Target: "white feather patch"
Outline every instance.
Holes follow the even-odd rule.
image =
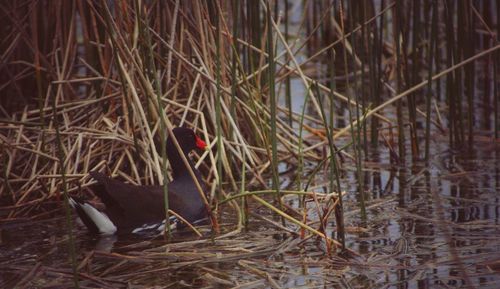
[[[76,206],[80,206],[88,217],[91,219],[98,229],[101,234],[114,234],[117,230],[117,228],[105,213],[99,211],[89,204],[87,203],[79,203],[69,197],[69,203],[74,209]]]
[[[154,233],[158,233],[163,234],[165,227],[166,223],[164,219],[162,222],[154,223],[150,223],[144,224],[140,227],[136,228],[131,232],[135,234]],[[178,220],[175,216],[171,216],[169,217],[170,223],[170,228],[172,229],[176,229]]]

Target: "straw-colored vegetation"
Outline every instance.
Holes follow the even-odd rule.
[[[363,161],[370,147],[382,146],[390,152],[392,165],[399,166],[410,162],[429,161],[433,134],[445,132],[452,148],[473,148],[476,134],[474,124],[474,61],[489,58],[493,71],[497,71],[499,45],[490,19],[485,19],[471,2],[412,1],[330,1],[75,1],[5,1],[0,4],[0,149],[0,197],[2,222],[24,219],[36,220],[58,215],[68,193],[91,199],[89,171],[97,170],[134,184],[161,184],[168,175],[163,143],[174,126],[189,126],[210,143],[210,150],[194,156],[210,188],[207,204],[213,214],[212,227],[216,233],[242,230],[250,218],[261,218],[280,231],[305,238],[320,237],[327,253],[346,251],[342,189],[343,162],[347,159],[356,172],[357,186],[351,193],[356,194],[361,217],[366,220]],[[171,253],[169,245],[149,250],[141,261],[146,263],[157,258],[179,258],[177,269],[201,258],[207,263],[219,256],[209,253],[190,256]],[[241,261],[238,266],[263,278],[269,286],[279,287],[275,280],[255,264]],[[498,92],[495,84],[494,121],[488,136],[498,137]],[[248,209],[248,203],[280,217],[279,221],[259,216]],[[222,213],[236,216],[234,222],[221,230],[218,224]],[[485,44],[480,52],[468,44],[477,36],[478,28]],[[230,245],[223,250],[253,251],[248,243],[234,249],[235,244],[218,235]],[[280,185],[280,175],[291,172],[293,181],[286,187]],[[208,270],[205,277],[218,284],[224,284],[224,276],[214,277]],[[75,273],[87,264],[73,261]],[[296,244],[290,238],[277,250]],[[327,230],[335,230],[335,238],[328,235]],[[297,206],[288,206],[290,200],[297,201]],[[257,251],[266,254],[262,243]],[[417,126],[417,121],[426,123],[423,128]],[[130,259],[111,254],[111,258]]]

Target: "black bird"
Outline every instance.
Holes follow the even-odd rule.
[[[125,183],[110,178],[99,172],[88,173],[98,182],[91,188],[104,204],[106,208],[101,212],[88,203],[79,200],[75,198],[70,198],[70,204],[76,211],[82,221],[92,233],[111,234],[116,232],[123,233],[140,233],[154,231],[163,231],[165,223],[164,195],[162,186],[139,186]],[[166,145],[167,156],[172,168],[173,180],[168,186],[169,208],[191,223],[206,219],[207,213],[204,203],[189,172],[172,140],[168,137]],[[173,133],[182,149],[204,192],[206,192],[200,173],[195,167],[188,154],[195,148],[206,149],[206,143],[201,139],[189,128],[179,127],[173,129]],[[171,216],[170,221],[173,227],[180,223],[175,216]]]

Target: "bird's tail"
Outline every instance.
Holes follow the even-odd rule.
[[[79,200],[75,198],[69,197],[69,203],[76,211],[78,215],[82,221],[88,228],[92,233],[108,234],[112,234],[116,232],[117,228],[105,213],[98,210],[91,205],[85,202]]]

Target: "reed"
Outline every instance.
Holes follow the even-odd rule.
[[[330,107],[329,108],[329,113],[328,124],[326,120],[323,116],[329,147],[330,160],[329,181],[330,179],[329,188],[331,192],[335,191],[335,186],[338,193],[338,204],[334,209],[335,217],[337,228],[337,238],[342,246],[342,250],[345,250],[345,239],[346,231],[345,233],[344,215],[343,198],[341,190],[341,173],[333,138],[334,126],[334,115],[335,107],[333,90],[334,92],[336,90],[335,69],[334,57],[332,57],[330,67],[330,93],[328,94]],[[332,51],[331,56],[335,56],[334,51]]]
[[[289,75],[287,75],[285,79],[285,94],[286,104],[288,111],[288,116],[289,126],[293,128],[292,108],[292,104],[291,79]],[[289,29],[290,23],[289,6],[289,2],[288,1],[284,1],[284,31],[286,43],[288,44],[290,40],[290,33]],[[289,65],[289,64],[288,60],[285,64],[285,65]],[[278,1],[275,3],[278,4]]]
[[[77,255],[73,233],[73,223],[70,205],[69,204],[69,197],[67,188],[66,169],[66,158],[63,146],[63,142],[60,134],[58,117],[56,114],[56,105],[57,99],[59,95],[55,94],[52,103],[53,114],[52,121],[55,131],[55,136],[56,140],[57,150],[58,165],[60,169],[61,183],[63,194],[63,206],[65,214],[66,225],[68,233],[68,249],[70,257],[73,274],[73,280],[75,288],[79,288],[79,283],[77,265]],[[60,193],[58,191],[58,199]]]
[[[146,21],[141,21],[138,23],[141,31],[144,36],[144,45],[143,49],[146,50],[146,61],[147,69],[149,73],[149,79],[155,80],[153,81],[156,97],[155,107],[158,112],[159,116],[160,129],[159,133],[160,137],[161,167],[161,182],[163,187],[165,214],[165,219],[169,221],[170,213],[168,195],[168,173],[167,169],[166,136],[167,132],[164,116],[164,109],[161,103],[161,97],[162,93],[161,82],[159,78],[157,69],[155,64],[153,50],[153,45],[148,27],[149,27],[148,17],[144,12],[138,1],[135,2],[136,11],[140,12],[141,19],[146,19]],[[171,237],[171,232],[170,223],[166,222],[165,231],[165,235],[169,240]],[[174,9],[174,23],[177,16],[179,2],[177,2]],[[172,29],[175,30],[175,24]]]
[[[231,97],[230,110],[232,118],[236,118],[236,106],[237,84],[239,79],[237,74],[238,72],[238,60],[239,46],[237,41],[240,32],[238,28],[239,26],[238,19],[239,19],[241,7],[240,6],[240,0],[237,0],[232,3],[232,39],[231,46],[232,44],[231,55]],[[230,133],[232,138],[234,134],[231,127]]]
[[[220,199],[220,195],[221,187],[223,181],[222,176],[223,146],[222,140],[223,136],[222,134],[221,109],[222,93],[221,84],[222,56],[221,49],[222,51],[221,38],[221,31],[219,7],[216,7],[213,12],[214,24],[216,29],[215,34],[215,45],[216,52],[215,59],[216,60],[215,67],[216,88],[215,105],[215,114],[216,136],[217,152],[216,166],[217,170],[216,174],[217,185],[218,199]],[[219,5],[215,1],[214,5]]]
[[[494,85],[493,92],[494,90],[494,95],[493,99],[494,105],[494,134],[495,138],[499,138],[500,134],[500,125],[499,104],[500,98],[498,89],[498,85]],[[498,73],[500,57],[500,52],[497,51],[493,56],[494,61],[493,62],[493,82],[498,84]],[[497,21],[497,30],[496,28],[497,33],[494,39],[493,43],[498,43],[498,33],[500,33],[500,21]],[[497,15],[500,15],[500,5],[497,5],[497,12],[496,10]]]
[[[361,164],[360,145],[360,121],[358,109],[358,103],[357,99],[355,103],[356,115],[356,122],[353,121],[353,114],[351,106],[348,106],[348,116],[350,125],[349,125],[351,136],[352,142],[354,145],[354,157],[356,164],[356,171],[358,190],[357,188],[359,204],[361,209],[361,217],[364,221],[367,218],[366,211],[364,190],[362,178]],[[346,81],[346,86],[348,101],[348,103],[351,103],[349,78],[347,54],[346,48],[347,48],[346,36],[345,33],[343,20],[341,20],[341,35],[344,47],[343,55],[344,67],[345,70],[344,73]],[[342,19],[344,14],[343,9],[343,5],[341,2],[339,8],[340,14]],[[354,130],[354,125],[358,126],[357,127],[357,131]],[[354,59],[353,61],[353,67],[355,64]]]
[[[395,21],[393,22],[394,30],[394,42],[396,49],[395,59],[396,67],[396,92],[399,93],[403,90],[403,70],[402,51],[404,43],[402,27],[403,23],[404,14],[403,13],[403,3],[399,1],[395,3],[394,12]],[[402,109],[403,105],[402,100],[396,102],[396,106],[398,137],[398,160],[403,163],[405,162],[406,151],[405,146],[405,139],[404,122]]]
[[[303,139],[304,125],[304,118],[311,87],[307,87],[307,92],[304,98],[304,102],[303,103],[298,125],[298,139],[299,141],[297,147],[298,148],[297,155],[297,162],[296,185],[296,189],[301,192],[304,190],[302,183],[302,180],[304,176],[304,147],[303,143],[304,137]],[[305,200],[306,200],[305,196],[298,196],[298,202],[300,207],[303,213],[302,217],[303,223],[307,218],[307,212]],[[302,236],[304,233],[302,230]]]
[[[425,147],[425,160],[431,160],[435,135],[448,135],[450,149],[475,148],[478,132],[497,139],[499,134],[498,97],[498,45],[495,32],[488,32],[492,44],[485,49],[473,44],[483,29],[500,30],[499,25],[491,29],[488,19],[477,12],[476,3],[448,1],[339,1],[306,1],[302,8],[289,1],[191,1],[79,1],[73,2],[49,2],[29,1],[0,3],[0,46],[2,53],[0,70],[0,113],[0,138],[2,173],[0,196],[7,201],[9,219],[30,217],[28,205],[33,208],[55,199],[58,192],[66,188],[68,193],[93,198],[87,189],[92,183],[86,172],[94,170],[106,171],[116,178],[138,184],[166,184],[169,177],[164,142],[174,126],[191,126],[210,143],[210,150],[194,156],[211,189],[205,203],[217,232],[218,221],[213,212],[237,211],[240,230],[255,214],[254,207],[264,208],[283,218],[284,223],[268,222],[281,230],[318,236],[330,244],[326,234],[329,216],[334,213],[339,246],[345,247],[345,223],[350,221],[344,213],[342,190],[349,167],[355,166],[360,215],[366,220],[368,198],[364,193],[366,162],[374,151],[386,152],[395,166],[404,165],[407,145],[412,164],[419,164],[420,149]],[[475,75],[477,61],[492,58],[491,93],[478,98],[479,75]],[[478,123],[482,105],[493,101],[491,128]],[[292,172],[294,191],[282,187],[281,166]],[[288,209],[286,201],[289,196],[301,199]],[[318,192],[322,185],[332,196],[327,200]],[[311,210],[317,210],[317,220],[309,220]],[[351,166],[340,166],[343,155]],[[56,127],[49,122],[51,118],[60,122]],[[275,198],[277,205],[268,203],[268,198]],[[52,102],[52,93],[57,94],[57,102]],[[321,169],[327,170],[322,181]]]
[[[338,239],[340,243],[342,250],[345,250],[345,238],[342,196],[340,182],[340,173],[337,160],[338,151],[336,149],[333,138],[333,115],[327,118],[322,102],[320,102],[321,108],[321,116],[325,129],[326,137],[328,141],[328,145],[329,153],[328,158],[325,159],[325,163],[329,163],[329,173],[328,177],[329,181],[329,188],[330,192],[336,191],[338,195],[338,205],[333,208],[336,218]],[[328,218],[327,214],[322,214],[319,212],[321,220],[326,221]],[[330,93],[330,109],[333,107],[333,98]],[[322,222],[323,231],[324,233],[326,225]],[[319,89],[316,85],[315,87],[319,95]],[[309,182],[307,183],[306,189],[308,188]],[[334,113],[331,109],[330,114]]]
[[[421,50],[422,43],[420,42],[422,32],[421,23],[421,10],[420,12],[421,5],[418,1],[414,1],[412,7],[412,23],[411,58],[411,77],[409,76],[412,86],[420,82],[419,71],[423,71],[420,63],[422,58],[421,55]],[[415,160],[419,159],[420,152],[419,145],[419,139],[417,131],[417,119],[416,115],[417,106],[416,99],[419,95],[415,93],[408,96],[408,117],[410,126],[409,127],[409,133],[411,145],[412,159]]]
[[[368,61],[367,54],[366,37],[367,39],[366,25],[364,24],[366,20],[366,10],[368,5],[363,5],[359,9],[358,14],[357,25],[361,25],[361,39],[357,42],[359,42],[361,58],[361,78],[360,82],[361,92],[361,108],[362,112],[367,111],[367,93],[368,89],[365,89],[365,83],[368,83],[366,77],[366,73],[367,67],[366,62]],[[362,125],[363,138],[362,147],[364,156],[368,153],[367,128],[367,125]],[[359,123],[359,116],[360,112],[357,109],[357,120]]]
[[[273,22],[270,3],[268,0],[266,7],[267,31],[267,51],[269,64],[267,78],[270,107],[270,121],[271,157],[272,183],[272,187],[276,192],[278,203],[281,210],[283,210],[283,204],[281,203],[280,188],[280,182],[278,174],[278,166],[277,135],[277,118],[275,82],[275,66],[274,49],[275,51],[273,36],[272,24]]]
[[[428,73],[427,84],[426,107],[426,115],[425,138],[425,161],[428,163],[430,159],[430,126],[431,112],[432,90],[432,77],[434,53],[434,46],[437,40],[437,14],[438,6],[436,5],[436,1],[433,1],[431,5],[432,13],[431,26],[430,39],[429,44],[427,48],[428,56]]]

